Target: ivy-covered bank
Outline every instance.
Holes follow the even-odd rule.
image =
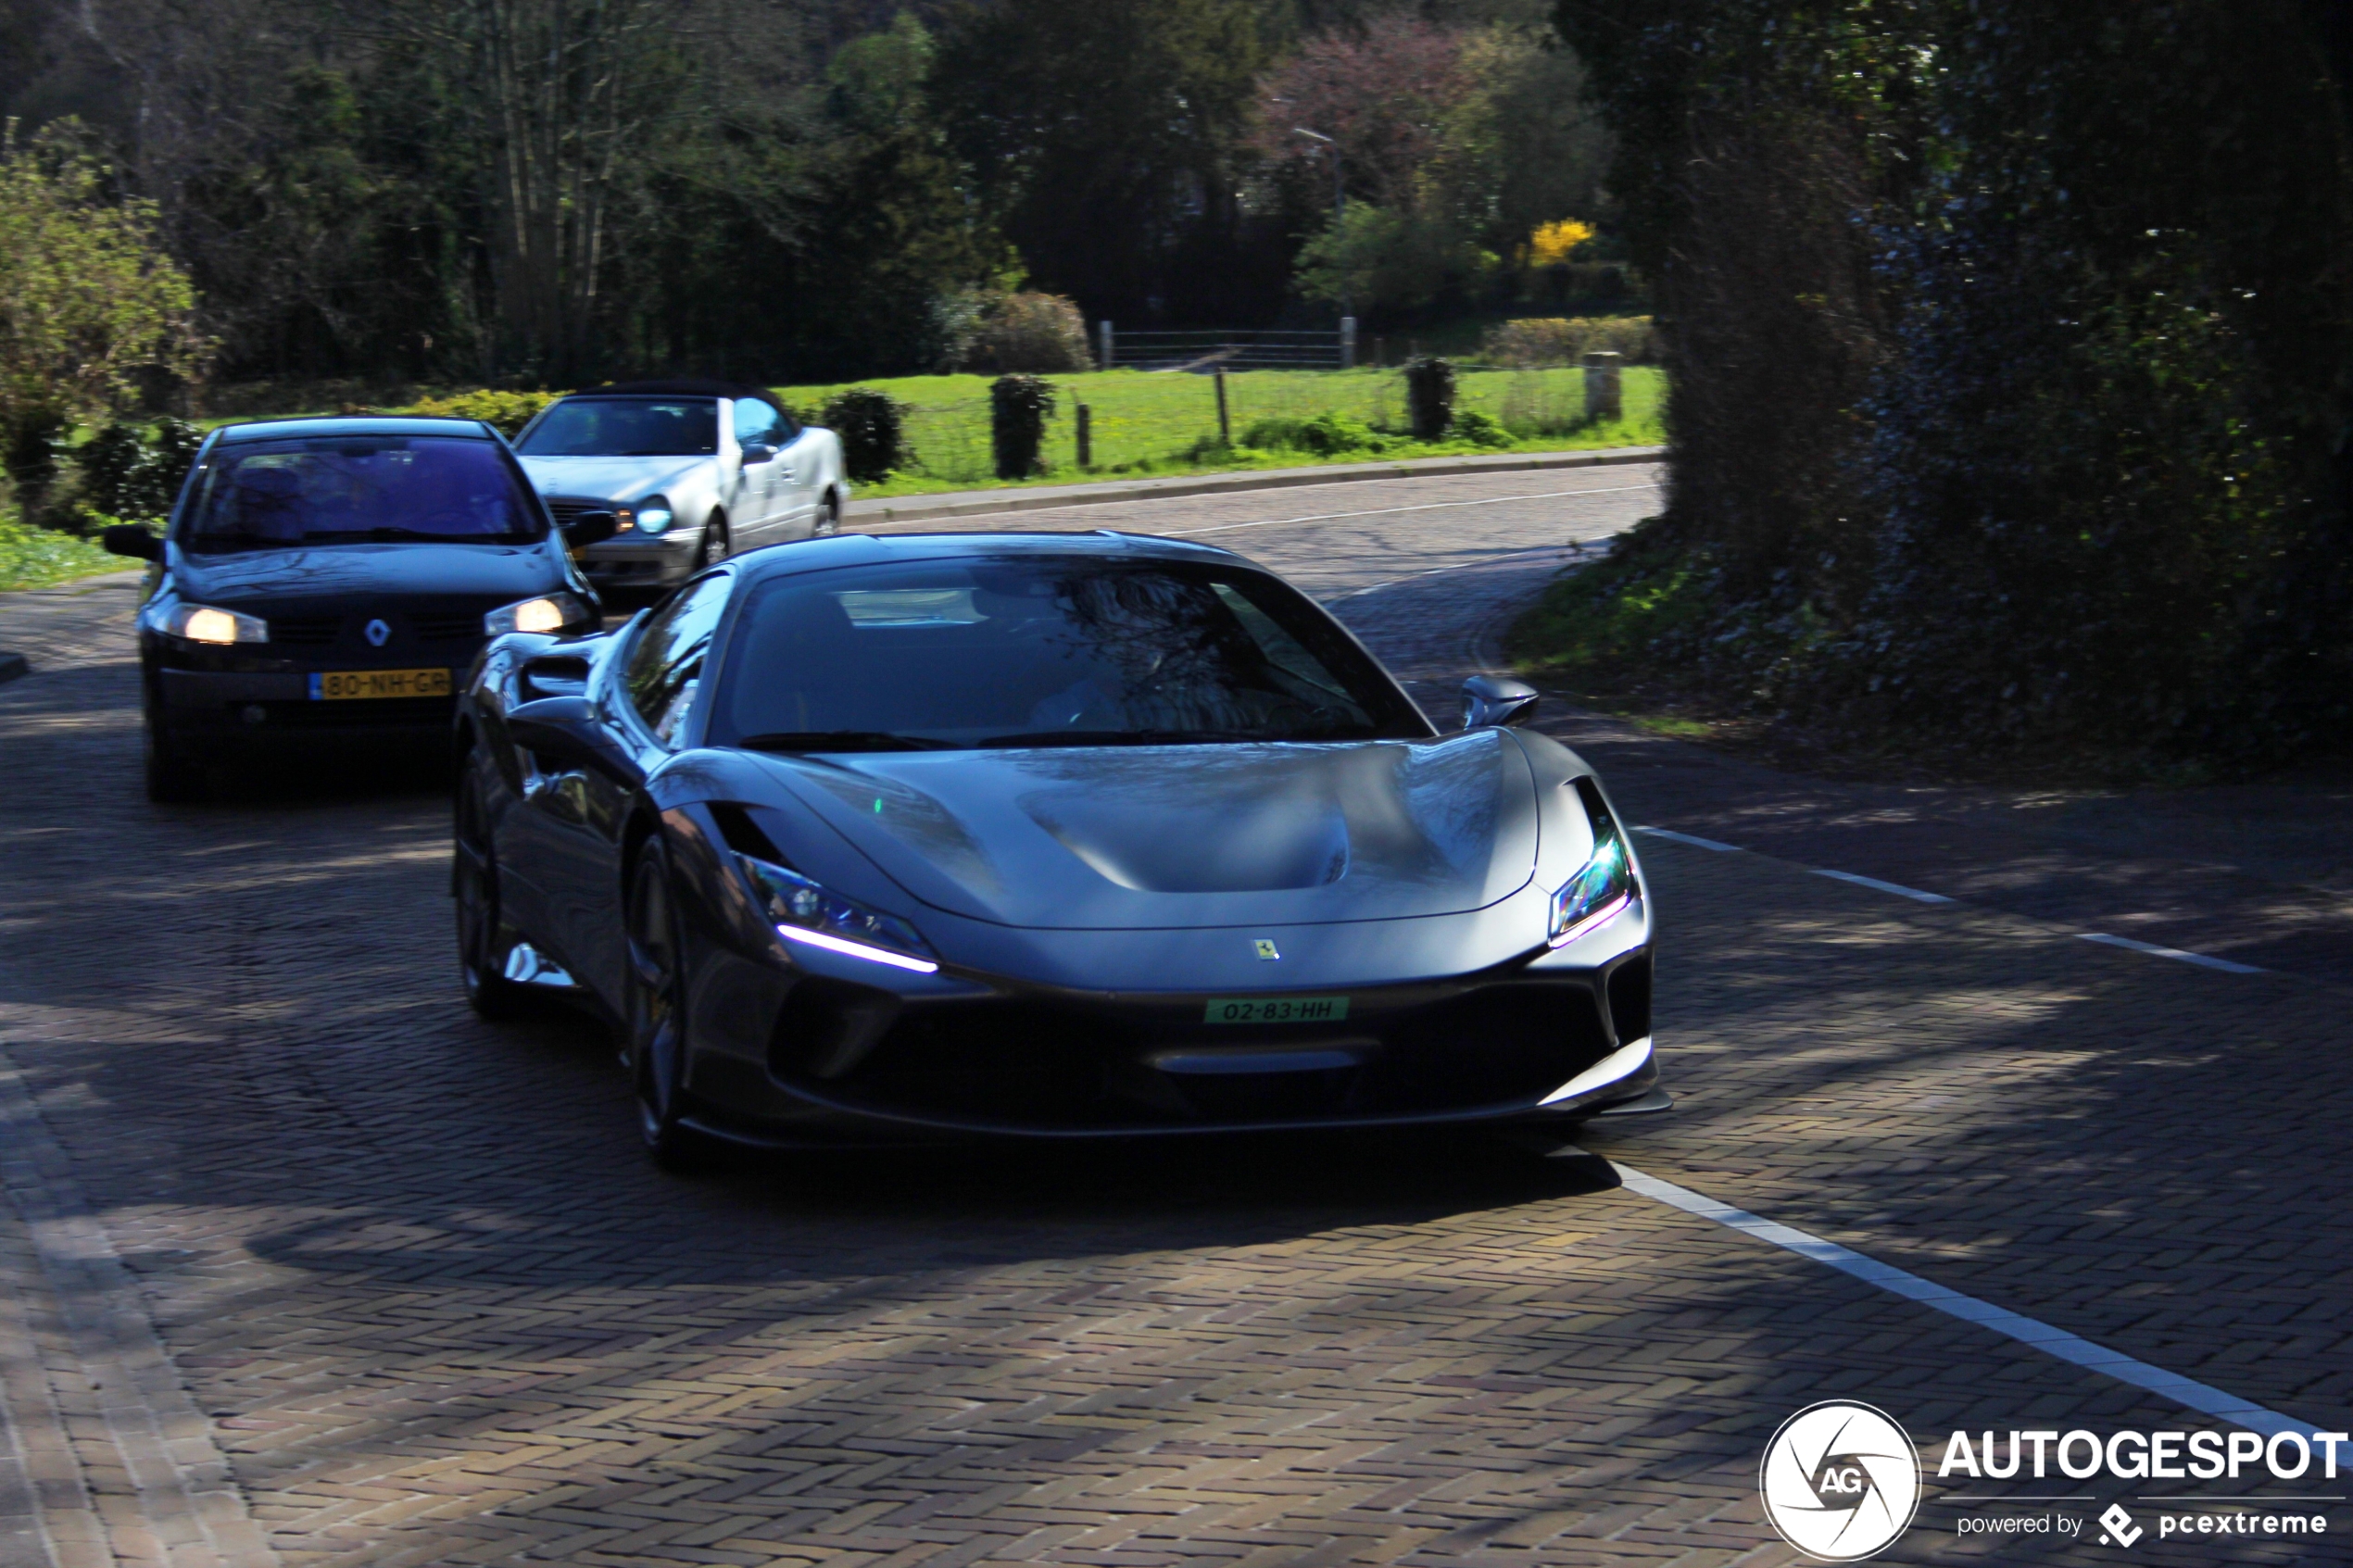
[[[1612,127],[1635,258],[1658,280],[1672,448],[1671,504],[1602,575],[1564,586],[1520,630],[1523,657],[1539,668],[1629,660],[1705,705],[1851,747],[2158,764],[2185,757],[2244,764],[2342,747],[2353,712],[2353,531],[2347,524],[2353,395],[2347,94],[2353,74],[2353,23],[2345,7],[2277,0],[1569,0],[1558,25],[1585,57]]]

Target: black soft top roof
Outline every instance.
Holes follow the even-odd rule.
[[[681,378],[618,383],[583,389],[568,395],[575,397],[615,396],[702,396],[760,401],[786,414],[785,405],[770,391],[751,385],[712,379]]]

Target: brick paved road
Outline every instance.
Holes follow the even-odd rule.
[[[662,1179],[636,1159],[609,1040],[575,1022],[495,1030],[466,1014],[449,972],[444,811],[425,783],[307,784],[243,804],[158,809],[137,794],[134,682],[103,640],[0,692],[8,797],[0,816],[0,1562],[729,1563],[1787,1563],[1754,1495],[1762,1442],[1799,1405],[1843,1393],[1886,1408],[1936,1457],[1949,1428],[2211,1426],[2169,1404],[1633,1194],[1601,1161],[1453,1139],[771,1163],[698,1183]],[[2327,1427],[2348,1424],[2344,1132],[2353,1107],[2343,991],[2285,975],[2224,975],[2091,947],[2030,917],[1965,905],[1926,908],[1815,876],[1781,859],[1645,846],[1667,917],[1659,1028],[1681,1108],[1667,1123],[1589,1139],[1594,1150]],[[1437,705],[1498,618],[1573,546],[1623,525],[1652,504],[1623,468],[1567,482],[1416,481],[1053,514],[1046,525],[1181,531],[1348,510],[1378,514],[1206,534],[1273,563],[1327,596]],[[1960,1544],[1937,1486],[1894,1560],[2114,1561],[2103,1548]],[[2151,1562],[2311,1561],[2353,1536],[2353,1507],[2322,1543],[2139,1544]],[[1639,817],[1653,804],[1631,769],[1619,794]],[[2088,1483],[2088,1515],[2132,1484]]]

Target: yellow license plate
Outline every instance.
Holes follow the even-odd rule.
[[[448,696],[452,692],[452,671],[446,668],[320,672],[310,674],[310,697],[314,700]]]

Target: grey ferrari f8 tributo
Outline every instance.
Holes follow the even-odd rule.
[[[1551,1124],[1665,1106],[1652,1051],[1651,901],[1629,840],[1593,772],[1570,749],[1518,727],[1536,694],[1506,680],[1468,682],[1465,728],[1442,734],[1345,628],[1295,589],[1228,551],[1125,534],[963,534],[831,537],[757,551],[701,573],[621,629],[591,637],[510,633],[487,646],[460,696],[454,879],[462,977],[475,1007],[493,1015],[550,994],[585,1001],[623,1031],[648,1149],[670,1163],[718,1141],[774,1147],[902,1144],[976,1135],[1054,1138],[1485,1122]]]

